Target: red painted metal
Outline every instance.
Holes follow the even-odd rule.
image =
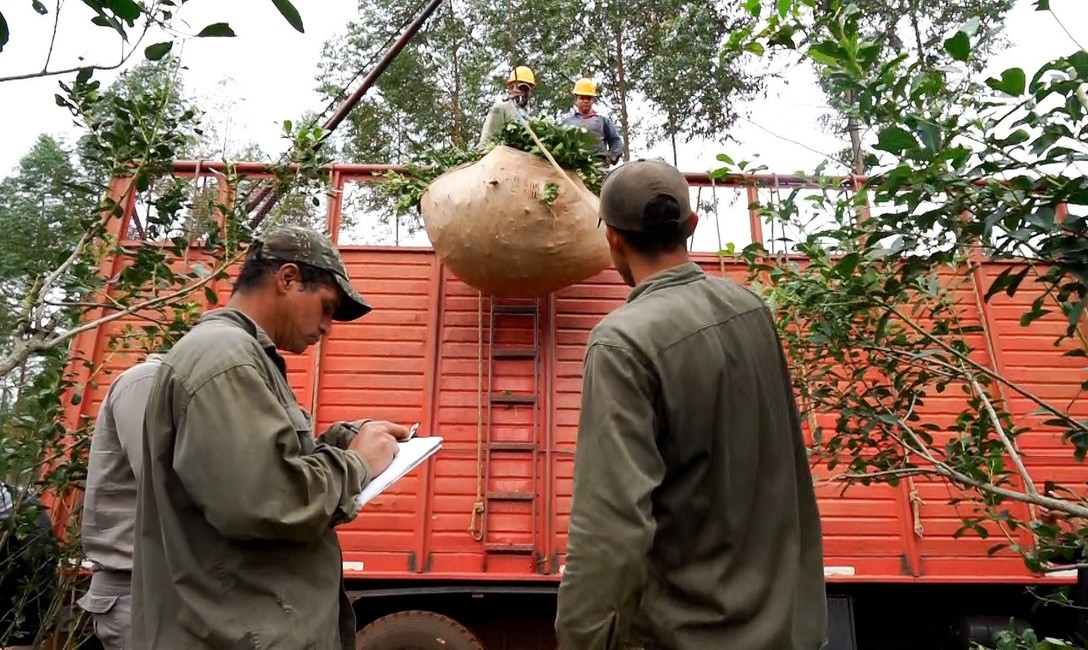
[[[532,491],[538,504],[534,520],[531,504],[488,512],[487,530],[511,543],[531,542],[539,557],[490,551],[488,535],[478,542],[468,532],[477,490],[479,293],[448,273],[429,248],[341,246],[356,287],[372,302],[375,311],[357,323],[337,324],[318,350],[289,359],[289,376],[302,401],[311,405],[319,429],[337,420],[376,417],[403,422],[421,421],[420,435],[442,435],[446,442],[437,457],[374,500],[357,520],[340,528],[349,579],[558,581],[566,542],[580,397],[582,356],[589,330],[608,312],[623,304],[628,289],[612,269],[550,295],[542,306],[539,396],[545,412],[537,440],[523,439],[530,418],[513,409],[495,408],[493,427],[509,441],[535,443],[537,452],[493,460],[481,491]],[[818,469],[815,477],[824,530],[825,560],[829,582],[1073,582],[1072,576],[1033,577],[1014,554],[986,555],[994,540],[952,536],[961,523],[945,484],[919,480],[911,487],[855,487],[843,494],[828,472]],[[1034,392],[1068,403],[1079,391],[1081,367],[1041,337],[1024,335],[1016,320],[1030,299],[998,295],[985,308],[977,308],[978,289],[968,279],[955,289],[964,325],[984,325],[987,330],[973,341],[994,365]],[[1084,469],[1064,453],[1055,432],[1041,425],[1019,441],[1030,453],[1029,466],[1046,477],[1069,484],[1085,481]],[[328,217],[331,235],[338,236],[342,192],[345,182],[364,182],[392,167],[382,165],[333,165]],[[740,190],[751,201],[759,187],[807,182],[800,178],[767,175],[714,181],[719,186]],[[939,395],[929,400],[922,416],[939,424],[949,424],[962,403],[962,396]],[[745,267],[714,255],[697,254],[692,257],[707,270],[742,279]],[[528,329],[508,328],[495,333],[503,345],[523,345],[533,338]],[[88,393],[74,415],[93,416],[106,384]],[[77,345],[99,356],[107,330],[83,336]],[[533,386],[532,378],[521,373],[497,377],[511,390]],[[910,498],[912,488],[920,497],[918,520],[924,531],[920,538],[914,534],[915,517]],[[1035,406],[1010,397],[1012,411],[1025,419]],[[992,278],[1005,263],[979,260],[984,272]],[[1074,417],[1088,417],[1088,400],[1073,404]],[[752,236],[762,240],[757,217],[748,209]],[[1061,314],[1045,318],[1043,328],[1059,328]],[[196,163],[175,164],[177,172],[196,172]],[[692,184],[711,183],[707,175],[689,174]],[[217,172],[215,163],[202,163],[201,173]],[[834,414],[820,414],[815,419],[830,425]],[[218,292],[225,299],[230,287],[222,286]],[[261,167],[239,165],[255,173]],[[123,367],[114,359],[107,367]]]

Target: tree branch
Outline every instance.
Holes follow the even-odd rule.
[[[242,257],[246,251],[242,249],[225,261],[209,275],[190,285],[167,294],[135,304],[109,315],[101,317],[59,334],[50,337],[48,332],[44,330],[35,333],[31,338],[17,340],[11,352],[0,359],[0,377],[4,376],[20,364],[22,360],[35,353],[52,349],[84,332],[94,329],[143,310],[168,305],[181,299],[204,286],[216,277],[219,273]]]
[[[140,44],[146,36],[150,26],[146,25],[139,37],[127,53],[123,53],[121,59],[115,64],[108,65],[102,64],[83,65],[56,70],[48,70],[48,58],[44,69],[38,72],[24,73],[4,77],[0,77],[0,83],[70,74],[86,69],[101,71],[116,70],[125,64],[138,49]]]
[[[1070,425],[1088,433],[1088,428],[1084,425],[1053,407],[1031,392],[991,369],[962,354],[937,337],[927,331],[908,316],[904,314],[896,307],[888,307],[889,310],[901,318],[913,329],[935,343],[946,351],[982,373],[1008,386],[1033,402],[1049,413],[1061,419]]]
[[[43,71],[47,70],[49,65],[54,47],[59,25],[59,20],[64,0],[57,0],[54,18],[54,22],[45,64],[43,66]]]
[[[993,405],[980,384],[972,376],[967,379],[976,393],[983,402],[985,409],[993,424],[996,433],[1001,440],[1005,448],[1023,481],[1028,495],[1035,496],[1039,494],[1032,479],[1023,463],[1020,455],[1013,442],[1006,433],[1001,425]]]
[[[44,341],[37,351],[45,350],[55,347],[61,343],[82,333],[143,310],[167,305],[199,289],[215,278],[222,271],[241,258],[246,251],[242,249],[218,267],[215,271],[191,285],[165,295],[130,306],[122,310],[87,323]],[[0,365],[0,370],[4,366]]]

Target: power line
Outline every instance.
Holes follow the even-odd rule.
[[[831,155],[798,141],[776,133],[765,127],[743,116],[737,116],[742,120],[752,125],[777,138],[803,148],[812,152],[820,155],[844,165],[850,168],[850,164],[835,156]]]

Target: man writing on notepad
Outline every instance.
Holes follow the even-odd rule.
[[[287,380],[285,362],[276,349],[300,354],[330,332],[332,321],[353,321],[372,309],[351,285],[339,252],[326,237],[311,229],[290,227],[267,234],[250,248],[227,307],[206,313],[164,358],[147,403],[143,432],[143,471],[139,488],[132,589],[133,644],[139,648],[354,648],[355,616],[343,588],[341,552],[334,527],[355,517],[359,508],[354,499],[367,484],[388,467],[408,429],[394,423],[366,420],[336,424],[314,440],[310,416],[299,407]]]

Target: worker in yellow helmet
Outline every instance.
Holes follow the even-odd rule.
[[[519,66],[510,74],[507,84],[506,96],[493,104],[485,120],[477,146],[478,150],[485,148],[493,137],[502,130],[508,122],[522,122],[529,117],[528,106],[531,95],[536,85],[534,73],[528,66]]]
[[[585,128],[597,138],[597,154],[602,160],[603,166],[607,168],[619,160],[624,148],[623,143],[614,124],[609,118],[594,111],[593,106],[597,96],[597,86],[590,78],[581,78],[575,83],[572,92],[575,98],[575,110],[561,120],[561,124],[567,126],[575,126]]]

